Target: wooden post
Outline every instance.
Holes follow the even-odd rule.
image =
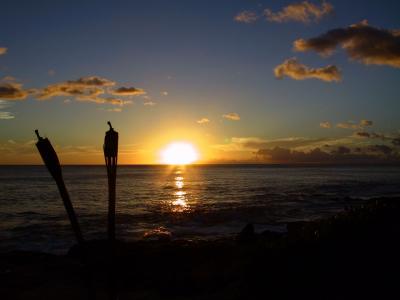
[[[38,142],[36,144],[38,150],[48,170],[52,176],[56,183],[60,194],[63,201],[64,206],[67,212],[68,216],[78,244],[81,250],[83,250],[83,245],[84,241],[82,233],[71,201],[63,179],[61,168],[57,155],[49,140],[40,136],[38,130],[34,130],[38,138]]]
[[[96,297],[92,281],[92,274],[89,268],[87,260],[87,252],[84,244],[84,240],[77,217],[63,179],[60,163],[57,155],[49,140],[40,136],[38,130],[35,130],[38,140],[36,145],[44,163],[56,183],[69,219],[79,247],[82,261],[85,265],[85,278],[88,288],[88,299],[95,299]]]

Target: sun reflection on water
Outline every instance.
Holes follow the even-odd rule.
[[[171,201],[172,207],[172,211],[175,212],[182,212],[190,210],[190,208],[187,201],[186,191],[183,190],[184,186],[184,178],[181,170],[176,170],[174,174],[179,175],[174,178],[175,182],[175,186],[177,190],[175,190],[173,194],[174,198],[172,202]]]

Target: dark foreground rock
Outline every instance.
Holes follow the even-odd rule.
[[[116,275],[116,287],[120,299],[396,299],[400,298],[398,279],[400,263],[400,199],[376,199],[356,209],[351,209],[330,219],[311,222],[289,223],[287,235],[268,232],[256,234],[250,224],[234,239],[212,241],[144,241],[127,243],[118,242],[116,246],[117,258],[113,265]],[[94,291],[97,299],[107,299],[108,280],[107,245],[104,241],[92,241],[87,244],[90,272],[79,261],[81,250],[75,245],[65,257],[39,253],[16,252],[0,255],[0,299],[88,299],[88,285]]]

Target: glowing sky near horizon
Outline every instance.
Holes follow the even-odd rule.
[[[1,2],[0,36],[0,164],[24,164],[41,163],[33,143],[35,128],[52,141],[63,163],[103,164],[102,143],[109,119],[120,135],[120,163],[158,163],[160,150],[167,144],[183,140],[194,145],[201,156],[200,162],[294,162],[352,160],[368,160],[376,157],[397,160],[400,146],[399,90],[400,82],[400,61],[399,38],[393,30],[400,29],[399,1],[326,1],[330,6],[325,8],[322,1],[307,1],[310,5],[301,15],[290,15],[303,1],[71,1],[36,1],[6,0]],[[388,60],[379,53],[374,56],[362,47],[355,49],[353,56],[344,48],[370,29],[379,37],[388,32],[392,33],[394,59]],[[348,44],[339,43],[330,55],[313,45],[294,42],[319,37],[333,29],[343,30]],[[354,23],[364,28],[354,30]]]

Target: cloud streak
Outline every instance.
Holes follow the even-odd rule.
[[[202,118],[196,121],[198,124],[206,124],[210,122],[210,120],[209,119],[204,117],[205,118]]]
[[[332,126],[330,122],[326,121],[327,122],[322,122],[319,124],[321,128],[331,128]]]
[[[345,129],[358,130],[366,128],[364,127],[369,127],[373,125],[373,122],[374,121],[362,119],[359,123],[356,123],[352,121],[345,122],[341,122],[336,125],[337,128]]]
[[[223,114],[222,117],[229,120],[234,121],[239,121],[240,119],[240,118],[239,114],[233,112],[231,113]]]
[[[314,4],[308,1],[302,1],[304,2],[294,3],[290,4],[282,9],[282,10],[277,12],[273,12],[269,9],[264,9],[264,14],[267,20],[271,22],[276,22],[280,23],[293,21],[296,22],[306,23],[317,22],[326,16],[330,15],[334,10],[333,6],[329,3],[324,1],[320,6]]]
[[[146,94],[144,90],[133,87],[120,87],[111,91],[110,90],[110,94],[120,96],[134,96]]]
[[[341,75],[340,71],[337,67],[333,65],[329,65],[325,67],[317,68],[312,68],[300,63],[296,58],[291,58],[286,60],[281,64],[275,67],[274,71],[275,77],[281,79],[287,77],[297,80],[314,79],[318,79],[327,82],[339,82],[341,79]]]
[[[234,18],[235,21],[241,23],[246,23],[248,24],[256,22],[259,17],[256,12],[245,10],[236,15]]]
[[[391,30],[374,27],[369,25],[366,20],[357,24],[349,26],[345,28],[336,28],[314,38],[306,39],[299,39],[294,42],[294,50],[303,52],[308,51],[314,51],[323,56],[328,56],[332,54],[337,47],[341,47],[346,52],[350,59],[360,62],[366,65],[383,65],[400,68],[400,30]]]

